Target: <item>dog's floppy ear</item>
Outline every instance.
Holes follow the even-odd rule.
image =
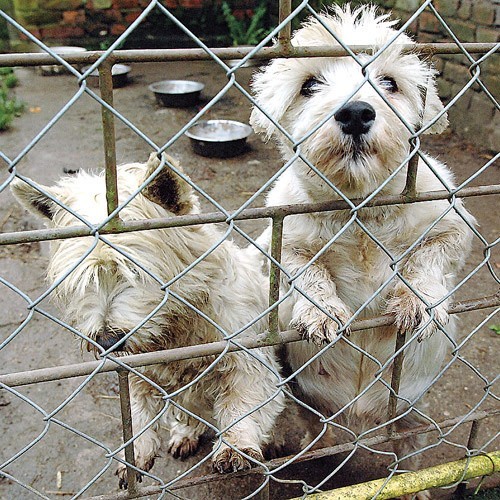
[[[437,72],[432,69],[428,79],[428,83],[426,91],[425,106],[423,116],[423,126],[424,126],[433,120],[443,111],[443,105],[438,95],[437,89],[434,77]],[[440,134],[447,128],[448,122],[447,113],[443,113],[440,117],[430,128],[425,131],[426,134]]]
[[[167,164],[162,169],[151,182],[142,192],[147,199],[165,209],[178,215],[182,215],[192,213],[198,206],[197,198],[193,191],[192,187],[183,179],[169,168]],[[146,169],[145,180],[157,170],[161,162],[156,153],[152,153],[146,165]],[[172,158],[165,154],[164,159],[178,170],[182,172],[180,165]]]
[[[21,179],[14,178],[10,184],[11,191],[19,203],[37,216],[52,220],[53,217],[57,209],[60,208],[51,198],[42,193],[34,187]],[[40,188],[49,194],[56,197],[56,194],[53,188],[40,185]]]
[[[290,84],[290,78],[294,77],[290,73],[290,69],[286,61],[280,60],[274,60],[261,72],[256,74],[253,78],[251,85],[255,95],[256,102],[263,111],[254,105],[250,118],[250,123],[256,133],[263,133],[268,140],[276,132],[276,126],[273,122],[279,122],[292,101],[296,93]]]

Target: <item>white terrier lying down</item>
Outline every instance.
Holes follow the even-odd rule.
[[[123,255],[102,241],[84,258],[94,241],[91,237],[60,240],[53,243],[48,271],[48,282],[54,283],[64,276],[79,260],[83,259],[52,293],[67,321],[89,339],[88,348],[98,353],[111,348],[155,310],[165,297],[162,285],[175,278],[216,243],[222,241],[224,235],[212,225],[200,225],[105,236],[107,240],[127,255]],[[262,459],[261,447],[270,441],[275,420],[284,407],[284,396],[277,388],[279,367],[270,349],[252,350],[252,354],[228,353],[198,381],[185,390],[181,389],[203,373],[215,357],[181,361],[138,369],[145,378],[130,374],[134,436],[144,429],[166,404],[161,395],[146,379],[150,379],[169,393],[180,390],[172,401],[217,426],[223,433],[224,443],[215,442],[213,460],[215,469],[221,472],[230,472],[246,468]],[[266,282],[241,250],[230,241],[226,240],[168,288],[212,320],[230,335],[254,320],[267,306]],[[127,353],[140,353],[217,341],[223,339],[223,334],[190,307],[170,295],[165,304],[116,350]],[[119,213],[123,221],[172,216],[199,212],[199,202],[191,186],[165,166],[152,182]],[[151,469],[160,444],[157,433],[161,421],[170,431],[169,452],[175,457],[187,457],[196,451],[201,436],[208,428],[202,423],[169,402],[167,412],[134,441],[136,466],[144,471]],[[77,176],[64,178],[55,186],[42,188],[91,223],[97,224],[107,216],[104,177],[81,173]],[[10,187],[19,201],[36,214],[43,216],[50,227],[66,227],[83,224],[66,210],[25,182],[15,178]],[[119,200],[124,202],[161,165],[153,153],[147,164],[133,163],[118,167]],[[253,336],[266,330],[265,321],[261,320],[242,331],[243,336]],[[121,463],[118,472],[121,486],[127,486],[125,468]],[[238,450],[249,456],[251,461],[239,454]]]
[[[294,288],[279,310],[283,329],[296,328],[310,343],[287,344],[287,360],[294,371],[308,364],[295,378],[301,398],[320,412],[359,434],[386,421],[392,363],[382,371],[383,384],[377,372],[393,356],[397,331],[407,332],[407,341],[398,404],[397,429],[401,431],[429,421],[409,407],[418,402],[440,370],[455,335],[455,324],[446,311],[454,280],[469,252],[472,234],[465,221],[474,225],[474,220],[457,200],[452,210],[447,200],[361,209],[354,220],[350,210],[287,216],[284,227],[282,263],[288,277],[282,273],[282,296]],[[414,54],[402,53],[400,45],[413,43],[408,36],[402,35],[365,69],[376,89],[365,81],[360,65],[352,57],[284,59],[275,60],[253,78],[257,104],[250,119],[255,131],[276,139],[287,162],[294,156],[293,140],[304,158],[350,199],[366,197],[392,176],[380,192],[383,196],[400,194],[405,187],[410,132],[385,101],[389,102],[413,130],[423,118],[424,126],[443,109],[435,90],[434,71]],[[394,22],[377,14],[374,7],[362,7],[352,12],[348,6],[309,20],[292,36],[294,46],[335,46],[339,45],[322,23],[346,45],[372,45],[374,53],[395,35]],[[330,186],[301,159],[296,159],[275,183],[268,196],[268,206],[318,202],[340,198]],[[422,192],[453,188],[452,175],[445,165],[427,156],[419,161],[417,191]],[[351,333],[340,328],[356,313],[360,319],[388,313],[394,315],[394,326]],[[420,449],[418,438],[395,444],[399,459]],[[448,126],[446,116],[441,116],[426,132],[440,132]],[[322,344],[336,343],[310,364]],[[269,249],[269,229],[258,239],[262,246]],[[372,51],[357,56],[363,64],[370,60]],[[289,139],[276,127],[276,122],[290,135]],[[421,90],[426,89],[425,110]],[[401,276],[394,276],[394,266]]]

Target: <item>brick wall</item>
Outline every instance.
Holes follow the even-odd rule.
[[[500,11],[500,0],[434,0],[433,5],[460,42],[499,42]],[[476,83],[450,108],[449,115],[451,128],[462,136],[481,146],[485,146],[491,150],[496,151],[500,142],[500,116],[493,103]],[[438,81],[440,94],[446,103],[457,94],[471,78],[468,68],[471,63],[464,55],[446,55],[435,58],[436,66],[442,73]],[[411,28],[417,41],[426,42],[452,41],[451,36],[432,12],[425,10]],[[500,93],[500,58],[498,53],[490,56],[480,65],[480,78],[492,95],[498,100]],[[377,3],[391,11],[395,17],[406,21],[422,3],[417,0],[379,0]],[[482,55],[472,55],[476,61]]]
[[[111,40],[122,34],[149,4],[151,0],[0,0],[0,2],[10,3],[15,19],[38,38],[50,44],[78,44],[93,48],[99,48],[99,42]],[[188,25],[196,33],[212,43],[227,37],[227,27],[222,17],[220,6],[222,0],[162,0],[163,5],[170,9],[180,21]],[[158,9],[153,9],[138,31],[134,33],[128,43],[135,48],[166,47],[172,46],[181,47],[192,44]],[[254,8],[258,0],[229,0],[236,14]],[[20,40],[10,41],[13,48],[27,50],[22,41],[27,38],[16,34]],[[137,38],[144,42],[142,46],[138,45]],[[225,40],[226,45],[231,43]]]
[[[13,11],[16,19],[38,37],[50,43],[80,43],[85,39],[85,46],[93,45],[89,40],[94,40],[94,48],[100,48],[96,41],[118,36],[135,20],[145,6],[149,4],[149,0],[0,0],[2,8]],[[499,39],[500,0],[434,0],[433,4],[458,39],[463,42],[495,42]],[[497,149],[500,136],[499,115],[492,102],[475,84],[449,111],[451,127],[464,137],[474,140],[480,137],[482,144],[493,150]],[[212,6],[222,0],[167,0],[163,3],[175,12],[186,23],[199,23],[193,31],[205,36],[206,42],[212,33],[211,44],[224,29],[223,21],[218,24],[210,16]],[[470,78],[468,69],[470,63],[465,56],[450,55],[435,58],[437,67],[442,73],[439,83],[440,96],[447,102],[460,91]],[[451,41],[449,34],[432,12],[426,9],[410,27],[417,40],[423,42]],[[500,61],[498,55],[492,55],[480,64],[481,80],[493,95],[498,98],[500,87]],[[154,47],[160,37],[168,31],[178,47],[183,34],[179,31],[165,29],[163,14],[157,15],[160,20],[155,28],[153,17],[152,25],[146,29],[147,37],[139,35],[143,48]],[[421,4],[420,0],[374,0],[382,7],[392,11],[394,16],[406,21]],[[257,4],[258,0],[230,0],[230,4],[237,10],[251,8]],[[330,2],[312,0],[311,4],[317,7]]]
[[[139,15],[150,2],[146,0],[12,0],[16,19],[33,34],[45,41],[55,40],[59,41],[101,37],[105,36],[116,37],[123,33],[126,29]],[[211,3],[207,0],[167,0],[164,4],[170,8],[196,9],[202,7],[204,3]]]

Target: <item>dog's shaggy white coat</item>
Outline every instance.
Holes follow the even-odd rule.
[[[455,324],[446,311],[455,278],[467,257],[472,236],[467,224],[475,224],[458,199],[451,210],[449,201],[431,201],[423,203],[364,208],[356,212],[342,211],[287,216],[284,223],[282,264],[289,277],[282,273],[282,296],[293,291],[278,309],[283,329],[296,328],[311,342],[286,345],[287,359],[296,375],[297,393],[312,407],[357,433],[386,421],[392,363],[385,365],[393,356],[397,330],[407,332],[407,343],[399,394],[397,427],[400,431],[427,421],[409,407],[420,400],[440,370],[455,337]],[[269,206],[327,201],[340,198],[329,182],[350,198],[364,198],[393,176],[379,192],[384,195],[400,194],[405,186],[410,133],[422,122],[425,132],[441,132],[448,125],[435,89],[435,71],[413,53],[404,52],[401,46],[415,43],[403,33],[372,62],[366,65],[378,48],[395,37],[394,23],[370,6],[352,11],[348,5],[310,19],[293,36],[292,43],[297,46],[338,46],[333,34],[345,44],[373,46],[373,51],[357,55],[374,86],[364,80],[362,68],[352,57],[283,59],[274,60],[253,79],[256,103],[250,120],[255,130],[277,141],[286,162],[300,151],[302,158],[295,159],[277,181],[266,199]],[[453,188],[453,179],[448,167],[427,155],[418,165],[417,190],[423,192]],[[360,102],[371,105],[376,115],[368,131],[358,137],[343,131],[342,123],[334,116],[346,103]],[[394,315],[394,326],[356,332],[337,340],[339,328],[355,314],[360,319],[387,313]],[[396,444],[399,459],[420,449],[418,438]],[[316,360],[309,362],[323,344],[339,340]],[[262,247],[269,248],[270,229],[258,239]],[[326,180],[312,170],[307,162],[316,167]],[[432,306],[432,320],[427,313],[426,305]],[[422,89],[426,89],[425,106],[422,97]],[[394,275],[393,267],[399,271],[401,278]]]
[[[254,321],[266,308],[266,282],[241,250],[212,225],[197,225],[105,236],[123,254],[99,240],[93,249],[94,237],[72,238],[53,242],[47,275],[50,283],[61,282],[52,293],[67,321],[90,341],[89,348],[98,353],[112,347],[156,309],[167,293],[161,286],[175,278],[214,245],[221,244],[168,288],[209,318],[228,335],[243,329],[241,336],[253,336],[266,330],[265,320]],[[161,442],[157,433],[161,422],[170,430],[169,452],[177,457],[185,457],[195,452],[206,426],[185,412],[182,407],[222,429],[223,443],[215,442],[213,460],[216,469],[224,473],[249,467],[251,462],[240,454],[238,450],[253,458],[252,463],[262,460],[261,446],[270,442],[275,420],[283,408],[284,397],[277,387],[279,368],[271,350],[260,349],[247,353],[227,353],[210,369],[215,357],[179,361],[138,369],[143,377],[130,374],[133,425],[136,466],[145,471],[151,468]],[[127,353],[140,353],[217,341],[224,337],[220,331],[189,306],[171,296],[118,350]],[[199,203],[190,185],[165,166],[148,187],[119,212],[122,220],[128,221],[197,213]],[[62,179],[56,186],[42,188],[92,225],[106,219],[106,195],[104,177],[83,173]],[[68,227],[82,224],[76,217],[27,183],[16,178],[11,185],[14,194],[28,209],[44,217],[50,227]],[[119,202],[127,200],[161,164],[153,154],[147,164],[133,163],[118,167]],[[151,423],[167,403],[149,379],[169,393],[180,391],[173,399],[179,408],[170,403],[162,417]],[[126,485],[125,467],[120,464],[118,472],[122,486]]]

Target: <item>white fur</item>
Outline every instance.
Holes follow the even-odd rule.
[[[101,240],[84,260],[84,255],[95,242],[92,237],[53,241],[47,281],[54,283],[70,273],[53,292],[66,320],[94,344],[88,343],[90,349],[103,352],[96,343],[100,336],[112,336],[117,332],[129,332],[143,321],[166,296],[160,285],[170,281],[219,241],[223,242],[169,288],[216,323],[228,335],[250,324],[266,307],[266,281],[254,268],[243,252],[211,224],[110,235],[105,238],[128,255],[123,255]],[[223,442],[214,444],[213,462],[216,469],[225,472],[250,467],[250,462],[237,452],[242,451],[257,461],[262,460],[261,447],[270,441],[275,419],[283,408],[284,397],[278,388],[279,368],[271,350],[260,349],[247,353],[228,353],[195,384],[185,390],[181,389],[203,373],[216,358],[212,357],[180,361],[138,369],[144,377],[130,376],[134,435],[147,428],[135,441],[136,465],[145,471],[151,468],[160,443],[157,433],[161,421],[170,429],[169,451],[175,456],[184,457],[194,453],[207,426],[171,404],[160,420],[149,424],[167,403],[147,379],[151,380],[169,393],[181,390],[174,402],[226,431],[222,434]],[[128,353],[138,353],[218,341],[223,338],[223,334],[192,309],[171,296],[163,306],[119,348]],[[55,187],[44,187],[45,191],[91,223],[97,224],[106,217],[105,177],[81,173],[77,176],[64,178]],[[166,196],[162,189],[173,192],[175,206],[171,211],[139,193],[119,214],[123,221],[173,216],[179,213],[198,213],[198,201],[188,184],[172,172],[166,183],[156,194],[151,190],[149,198]],[[29,209],[46,217],[50,227],[67,227],[82,224],[78,219],[24,182],[16,179],[12,184],[13,193]],[[133,163],[118,167],[119,198],[122,203],[159,167],[158,159],[153,154],[147,164]],[[245,329],[238,338],[253,336],[266,330],[266,323],[261,320]],[[125,467],[119,466],[121,485],[125,484]],[[161,172],[148,189],[155,186]]]
[[[338,414],[335,421],[359,433],[386,421],[389,390],[380,380],[390,384],[392,365],[377,373],[393,355],[397,330],[405,331],[411,343],[406,347],[398,408],[400,414],[415,401],[426,391],[441,368],[455,333],[455,323],[447,314],[448,298],[433,309],[435,317],[430,321],[421,297],[433,306],[452,290],[454,280],[468,254],[472,235],[463,219],[474,225],[474,220],[457,200],[453,209],[444,215],[450,205],[447,201],[431,201],[423,203],[361,209],[355,221],[351,212],[343,211],[287,216],[284,223],[282,263],[291,280],[282,274],[282,295],[296,287],[280,307],[280,320],[284,329],[295,327],[312,343],[294,343],[287,345],[287,359],[294,371],[306,365],[296,376],[297,394],[327,417]],[[278,142],[285,160],[292,159],[297,145],[301,155],[345,195],[351,198],[362,198],[373,192],[393,173],[400,170],[380,192],[385,195],[401,194],[405,185],[406,173],[405,159],[410,151],[408,139],[423,115],[424,126],[443,109],[435,91],[434,71],[414,54],[402,53],[400,45],[413,43],[407,35],[400,35],[394,43],[366,68],[372,81],[378,86],[383,98],[369,82],[364,83],[361,68],[352,58],[311,58],[274,60],[253,79],[257,105],[252,112],[251,121],[255,130]],[[374,7],[363,7],[353,12],[348,6],[320,15],[321,21],[346,44],[373,46],[373,53],[396,34],[387,16],[378,16]],[[301,159],[297,158],[277,180],[267,199],[268,206],[325,201],[339,198],[335,191]],[[356,159],[352,154],[354,140],[342,131],[333,114],[345,104],[354,91],[351,101],[366,101],[377,111],[374,123],[364,138],[365,149]],[[395,326],[352,333],[348,339],[358,350],[342,339],[312,363],[308,360],[319,351],[319,345],[335,341],[340,328],[356,312],[361,319],[388,313],[394,315]],[[430,157],[419,161],[417,191],[424,192],[453,187],[452,175],[445,165]],[[294,45],[336,45],[334,38],[316,19],[310,19],[293,36]],[[400,459],[419,448],[418,440],[411,440],[395,446]],[[412,412],[397,421],[400,430],[422,422],[418,413]],[[301,95],[301,86],[312,76],[321,82],[310,96]],[[389,92],[379,83],[388,75],[397,82],[398,92]],[[409,286],[397,277],[392,278],[392,263],[399,260],[397,267]],[[447,124],[443,115],[429,131],[440,132]],[[263,248],[269,248],[270,229],[258,239]],[[425,237],[403,258],[398,260],[425,232]],[[424,111],[420,88],[428,89]],[[364,64],[369,60],[372,53],[357,55]],[[394,107],[407,124],[402,123],[384,99]],[[361,308],[381,286],[381,290],[366,306]],[[328,245],[327,249],[310,265],[311,260]],[[327,314],[323,314],[311,301],[322,307]],[[321,123],[321,127],[309,136],[309,132]]]

